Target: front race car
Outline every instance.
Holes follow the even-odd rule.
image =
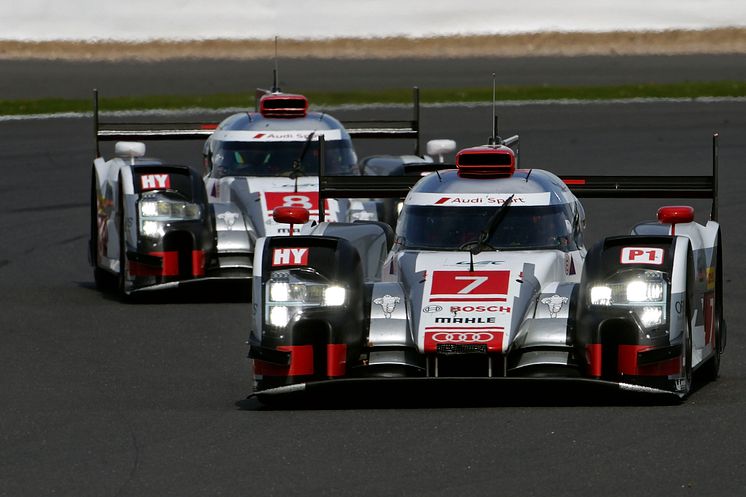
[[[406,196],[392,249],[383,257],[379,246],[365,241],[386,240],[386,227],[375,224],[324,223],[305,226],[301,236],[264,238],[257,241],[254,305],[249,355],[254,363],[255,392],[262,401],[291,393],[340,387],[346,383],[396,385],[421,381],[445,385],[495,382],[507,386],[551,382],[684,397],[689,392],[693,370],[701,369],[716,378],[725,333],[720,288],[719,226],[712,220],[705,227],[693,222],[693,215],[672,213],[678,208],[664,208],[656,226],[640,225],[632,235],[604,239],[587,252],[583,242],[584,216],[582,206],[565,182],[547,171],[515,168],[515,154],[506,146],[492,145],[460,151],[455,170],[444,170],[421,179]],[[616,191],[642,179],[629,177],[615,180]],[[603,184],[603,179],[588,176],[582,183],[586,189]],[[649,197],[659,192],[648,184]],[[700,186],[692,187],[680,193],[688,195]]]

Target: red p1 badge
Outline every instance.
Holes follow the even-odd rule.
[[[624,247],[621,252],[620,261],[621,264],[636,264],[659,265],[663,265],[664,255],[664,249],[660,248],[642,247]]]
[[[308,263],[308,248],[274,248],[272,255],[272,267],[293,266],[306,266]]]

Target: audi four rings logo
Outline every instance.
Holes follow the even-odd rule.
[[[446,332],[439,332],[431,335],[431,339],[436,342],[447,343],[485,343],[490,342],[495,338],[492,333],[478,332],[458,332],[454,333]]]

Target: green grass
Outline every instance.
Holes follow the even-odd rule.
[[[729,81],[663,84],[649,84],[606,86],[581,86],[563,87],[551,86],[497,87],[496,98],[500,101],[550,100],[562,99],[599,100],[645,98],[746,97],[746,82]],[[239,107],[254,108],[254,93],[236,93],[199,96],[149,96],[101,98],[101,111],[129,110]],[[344,104],[389,103],[409,103],[413,100],[411,88],[373,91],[318,91],[305,93],[314,107]],[[72,112],[91,112],[93,100],[47,98],[30,100],[0,100],[0,115],[15,115]],[[477,88],[449,89],[421,89],[421,102],[428,103],[490,102],[492,97],[491,87]]]

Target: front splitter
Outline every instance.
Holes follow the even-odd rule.
[[[593,405],[639,403],[675,403],[681,401],[681,396],[675,392],[627,383],[581,378],[525,378],[511,377],[489,378],[470,378],[455,377],[441,378],[421,377],[417,378],[350,378],[303,383],[264,390],[250,395],[265,404],[276,405],[310,404],[314,405],[386,407],[404,406],[409,407],[439,405]]]
[[[129,293],[131,294],[153,292],[183,288],[188,288],[215,283],[238,282],[250,282],[251,276],[242,276],[230,277],[220,276],[211,276],[207,277],[202,277],[155,284],[132,289]]]

